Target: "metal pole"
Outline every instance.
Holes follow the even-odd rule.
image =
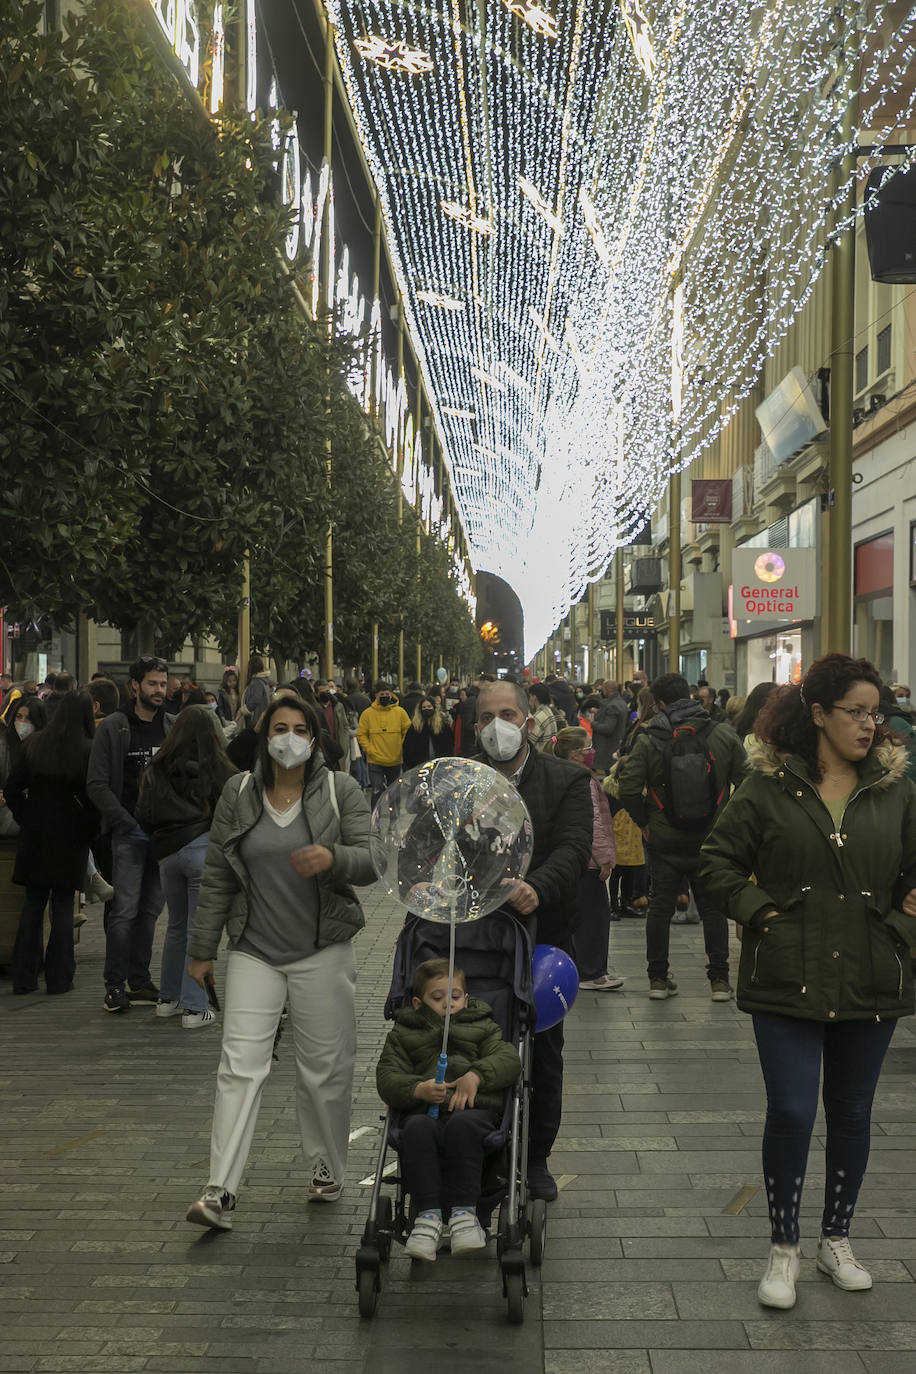
[[[379,627],[377,621],[373,621],[371,631],[372,635],[371,656],[371,676],[373,685],[378,680],[379,668],[378,656],[379,636]]]
[[[669,607],[668,616],[669,638],[669,671],[677,674],[680,670],[680,598],[681,576],[681,475],[678,471],[671,473],[669,485]]]
[[[373,279],[372,298],[373,304],[379,299],[382,226],[380,200],[377,190],[374,190],[374,207],[375,211],[373,239]],[[378,418],[377,371],[372,350],[373,342],[370,335],[370,419],[373,426],[377,426]]]
[[[843,231],[833,247],[832,288],[830,413],[830,483],[832,499],[828,523],[829,596],[826,638],[821,650],[849,654],[851,647],[852,598],[852,458],[853,436],[853,364],[855,341],[854,299],[855,289],[855,224]],[[836,212],[837,220],[844,220],[855,211],[855,162],[848,156],[842,164],[840,176],[849,181],[849,190]],[[857,99],[852,97],[843,116],[841,139],[851,140],[857,116]]]
[[[320,309],[326,314],[329,337],[333,332],[332,275],[333,271],[333,246],[330,233],[332,184],[330,180],[333,128],[334,50],[332,25],[326,20],[325,29],[324,113],[324,158],[329,171],[329,185],[322,216],[322,249],[319,267],[319,291]],[[325,633],[324,656],[324,675],[329,679],[333,677],[334,660],[333,595],[333,528],[329,519],[326,537],[324,581],[324,619]],[[326,439],[326,474],[329,503],[333,493],[333,478],[331,440]],[[330,394],[327,399],[328,421],[330,417]]]
[[[615,672],[616,680],[622,684],[623,678],[624,624],[624,563],[622,547],[618,547],[615,552],[615,582],[616,604],[616,649]]]
[[[423,450],[418,448],[420,444],[422,412],[422,395],[420,385],[419,364],[417,364],[417,384],[414,445],[415,461],[415,472],[419,477],[417,454]],[[419,481],[416,481],[414,491],[416,527],[417,582],[419,587],[421,579],[420,561],[422,556],[421,518]],[[416,681],[422,684],[422,637],[418,634],[416,649]]]
[[[404,427],[399,424],[395,439],[397,452],[396,457],[397,489],[397,510],[399,533],[403,531],[403,505]],[[397,369],[399,381],[404,381],[404,335],[402,298],[399,293],[397,304],[398,324],[397,347]],[[404,635],[403,616],[400,617],[398,647],[398,684],[400,692],[404,692]]]

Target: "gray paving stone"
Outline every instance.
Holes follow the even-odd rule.
[[[650,1354],[652,1374],[772,1374],[773,1362],[770,1354],[754,1351],[731,1351],[727,1352],[678,1350],[652,1350]],[[823,1354],[807,1351],[804,1355],[781,1354],[778,1365],[779,1374],[862,1374],[866,1367],[856,1353],[834,1352]],[[892,1374],[891,1370],[883,1367],[874,1374]],[[902,1365],[898,1374],[904,1374]]]
[[[872,1167],[860,1198],[856,1247],[877,1279],[872,1295],[845,1295],[814,1274],[812,1258],[823,1169],[823,1117],[818,1117],[802,1219],[808,1253],[795,1312],[767,1317],[754,1297],[768,1242],[765,1208],[758,1194],[737,1218],[721,1214],[740,1186],[758,1183],[763,1094],[748,1018],[708,1001],[697,932],[673,931],[682,996],[673,1003],[651,1004],[645,996],[643,928],[614,930],[614,961],[632,979],[620,999],[582,998],[567,1020],[567,1110],[552,1164],[572,1177],[550,1212],[546,1264],[529,1275],[531,1292],[523,1328],[509,1328],[493,1255],[462,1267],[446,1259],[417,1275],[396,1247],[374,1321],[358,1320],[352,1261],[364,1222],[369,1193],[354,1182],[373,1171],[380,1123],[373,1068],[387,1029],[381,1015],[400,912],[374,891],[365,900],[370,924],[358,940],[360,1026],[353,1123],[371,1130],[353,1143],[351,1182],[339,1206],[308,1212],[296,1128],[291,1056],[284,1051],[267,1084],[233,1234],[215,1236],[188,1229],[183,1212],[205,1179],[218,1037],[188,1037],[138,1008],[122,1020],[100,1012],[102,945],[97,913],[84,930],[75,994],[22,1007],[0,994],[0,1178],[0,1261],[0,1374],[77,1369],[96,1374],[200,1374],[429,1374],[432,1326],[436,1374],[681,1374],[762,1374],[768,1349],[780,1349],[781,1374],[916,1374],[905,1338],[916,1266],[915,1036],[902,1024],[878,1095]],[[790,1331],[798,1347],[764,1346]],[[861,1360],[849,1331],[864,1329]]]
[[[815,1321],[797,1321],[789,1323],[745,1322],[745,1328],[750,1345],[758,1349],[781,1350],[785,1349],[879,1351],[892,1350],[916,1352],[916,1322],[878,1321],[837,1322]]]

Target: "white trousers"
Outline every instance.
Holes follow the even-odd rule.
[[[309,1169],[322,1157],[336,1180],[343,1181],[347,1161],[356,1043],[355,1001],[356,959],[351,941],[332,944],[301,961],[277,967],[242,952],[229,952],[227,958],[222,1047],[211,1136],[210,1183],[237,1195],[253,1138],[264,1084],[270,1071],[275,1032],[287,998],[296,1072],[296,1111],[303,1152]]]

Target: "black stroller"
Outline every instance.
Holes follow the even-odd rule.
[[[491,1236],[492,1214],[498,1208],[495,1238],[510,1323],[519,1324],[524,1320],[524,1301],[528,1293],[523,1245],[527,1237],[531,1264],[540,1266],[546,1245],[546,1202],[529,1198],[527,1189],[528,1109],[531,1087],[531,1047],[535,1016],[532,991],[531,942],[527,931],[513,916],[501,911],[456,928],[456,961],[465,973],[470,993],[490,1004],[505,1038],[517,1046],[523,1068],[519,1079],[507,1093],[500,1125],[485,1141],[486,1155],[478,1219]],[[373,1317],[381,1290],[381,1265],[389,1259],[392,1242],[405,1243],[412,1223],[412,1205],[398,1173],[385,1177],[387,1149],[398,1150],[400,1116],[391,1110],[385,1115],[368,1217],[356,1257],[356,1283],[361,1317]],[[427,959],[448,956],[450,926],[409,917],[396,944],[392,981],[384,1013],[389,1019],[411,994],[414,967]],[[395,1199],[382,1193],[386,1184],[395,1185]]]

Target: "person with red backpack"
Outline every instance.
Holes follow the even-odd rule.
[[[618,775],[619,800],[643,831],[646,841],[651,890],[646,932],[649,997],[658,1001],[677,995],[678,988],[668,969],[670,925],[682,877],[688,876],[703,924],[712,1001],[727,1002],[734,996],[729,981],[727,918],[719,905],[711,900],[698,870],[700,848],[732,791],[749,772],[745,750],[730,726],[714,723],[700,703],[691,698],[688,684],[680,674],[666,674],[651,683],[651,692],[660,709],[637,738]]]

